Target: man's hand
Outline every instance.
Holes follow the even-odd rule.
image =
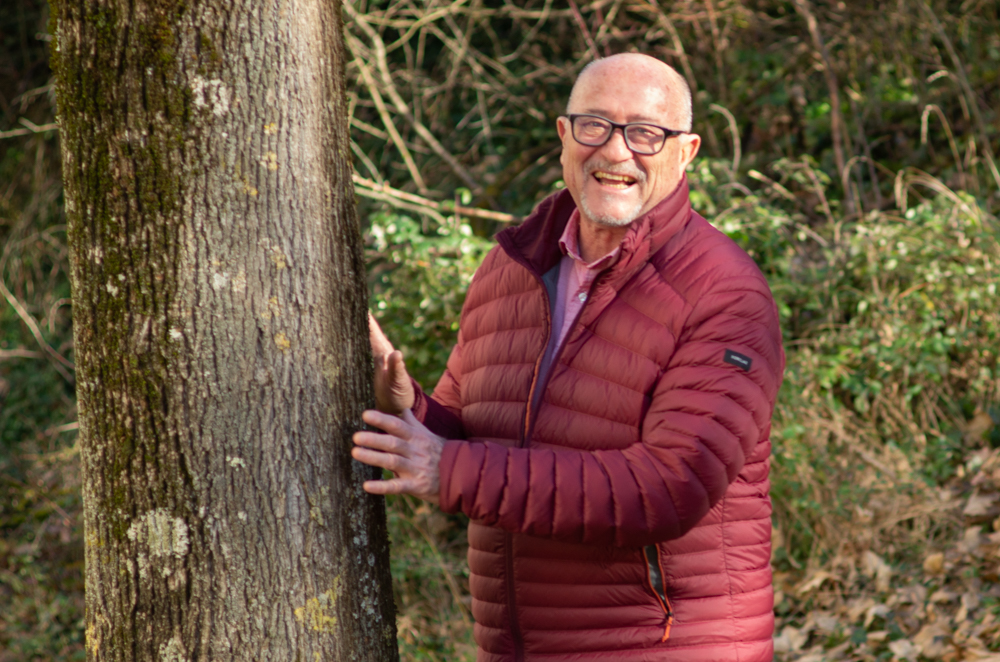
[[[370,425],[384,430],[387,434],[365,431],[356,432],[353,437],[356,446],[352,450],[352,456],[360,462],[392,471],[396,477],[388,480],[365,481],[363,488],[371,494],[410,494],[435,504],[439,501],[439,463],[445,439],[433,434],[416,419],[408,408],[399,417],[371,410],[363,412],[363,420]]]
[[[369,311],[369,322],[370,340],[374,361],[374,382],[376,407],[379,411],[399,416],[405,411],[412,408],[415,401],[413,385],[404,365],[402,353],[394,348]]]

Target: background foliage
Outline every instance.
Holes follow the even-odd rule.
[[[682,71],[695,91],[695,128],[706,140],[690,175],[695,206],[757,258],[779,302],[789,364],[775,419],[773,474],[777,639],[779,659],[979,659],[1000,648],[1000,304],[998,135],[1000,131],[1000,4],[997,0],[864,2],[733,0],[639,1],[357,0],[345,6],[350,62],[352,131],[358,197],[366,224],[374,310],[422,383],[432,388],[453,341],[465,287],[506,216],[524,216],[541,197],[561,186],[555,125],[577,71],[594,56],[634,50],[655,54]],[[52,121],[46,7],[40,0],[11,0],[0,5],[0,488],[0,605],[0,660],[82,659],[82,551],[71,359],[72,354],[57,132],[36,130]],[[405,660],[473,659],[463,522],[408,499],[390,503],[400,646]]]

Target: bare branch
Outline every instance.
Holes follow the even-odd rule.
[[[353,63],[357,66],[363,80],[371,95],[377,110],[389,135],[402,156],[405,164],[414,182],[422,193],[428,190],[424,181],[404,141],[398,132],[380,94],[369,69],[358,53],[357,42],[349,33],[346,40],[348,45],[355,54]]]
[[[57,371],[71,384],[74,380],[72,376],[66,369],[75,370],[75,365],[60,354],[46,342],[37,323],[20,302],[7,288],[1,277],[0,279],[0,292],[12,307],[28,328],[41,348],[54,360],[53,364]]]
[[[59,126],[58,123],[51,123],[43,125],[36,125],[25,118],[20,118],[19,121],[25,128],[0,132],[0,139],[8,138],[38,133],[44,133],[58,130]]]
[[[476,208],[457,205],[450,202],[438,202],[416,195],[395,189],[387,185],[363,178],[355,174],[353,178],[354,183],[362,188],[355,191],[360,195],[386,201],[393,204],[398,201],[418,206],[442,222],[444,219],[440,216],[439,212],[459,214],[463,216],[480,218],[507,223],[516,223],[521,221],[519,217],[509,214]]]
[[[480,192],[483,188],[471,175],[440,143],[427,128],[414,117],[408,106],[399,94],[392,80],[386,58],[385,47],[381,38],[353,8],[349,3],[344,5],[347,11],[371,40],[374,45],[377,65],[386,92],[397,110],[413,127],[416,132],[438,156],[442,158],[463,181],[475,192]],[[358,52],[354,45],[358,40],[349,34],[348,42],[352,44],[351,48],[357,56]],[[365,80],[369,87],[369,91],[375,94],[373,81],[369,85],[370,75]],[[356,57],[356,62],[361,59]]]

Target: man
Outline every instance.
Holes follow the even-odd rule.
[[[386,433],[357,432],[354,458],[395,472],[394,479],[365,483],[372,494],[409,493],[470,516],[469,557],[478,660],[764,661],[772,659],[773,604],[770,567],[769,434],[771,415],[784,364],[775,306],[764,278],[745,252],[690,209],[685,172],[698,150],[701,138],[691,133],[691,98],[683,78],[662,62],[643,55],[623,54],[593,62],[580,74],[559,127],[566,189],[545,199],[522,225],[501,232],[470,287],[462,313],[459,341],[431,398],[407,377],[402,359],[372,320],[378,410],[365,413],[365,421]]]

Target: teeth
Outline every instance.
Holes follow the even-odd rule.
[[[621,175],[609,173],[599,172],[593,175],[600,180],[612,182],[620,182],[627,185],[631,185],[635,182],[635,178],[625,175]]]

